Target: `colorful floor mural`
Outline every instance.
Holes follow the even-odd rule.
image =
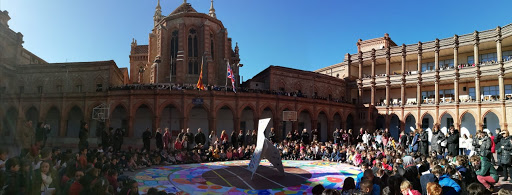
[[[209,181],[202,177],[203,173],[213,170],[221,169],[234,166],[245,166],[250,162],[246,160],[244,161],[232,161],[192,164],[175,165],[152,168],[143,171],[136,174],[135,178],[139,185],[139,190],[141,194],[145,194],[149,188],[154,187],[160,190],[164,190],[168,193],[183,194],[205,194],[203,195],[216,194],[236,195],[241,194],[311,194],[312,188],[318,184],[322,184],[326,188],[341,189],[346,176],[356,178],[357,174],[361,172],[359,168],[345,164],[341,164],[319,161],[283,161],[284,167],[297,167],[310,173],[311,177],[299,185],[280,188],[258,190],[242,189],[234,187],[217,185]],[[271,166],[271,164],[264,159],[259,166]]]

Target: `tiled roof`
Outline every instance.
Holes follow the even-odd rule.
[[[147,54],[148,52],[148,45],[139,45],[135,47],[135,54]]]
[[[197,13],[197,11],[191,6],[192,5],[188,3],[184,3],[182,4],[171,13],[170,15],[176,14],[184,12],[193,12]]]

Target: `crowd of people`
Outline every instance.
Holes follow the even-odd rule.
[[[339,98],[318,96],[318,94],[313,94],[309,96],[300,91],[287,92],[283,90],[255,89],[251,88],[237,87],[235,92],[250,93],[268,94],[272,95],[287,96],[294,97],[309,98],[326,100],[343,103],[351,103],[343,97]],[[158,84],[129,84],[121,86],[113,86],[108,89],[112,91],[121,90],[198,90],[196,85],[184,85],[164,83],[160,83]],[[205,88],[206,91],[234,91],[232,87],[228,86],[207,85]]]
[[[372,133],[362,128],[356,132],[335,129],[329,141],[321,143],[319,130],[294,130],[281,139],[272,128],[267,134],[269,140],[279,149],[283,160],[318,160],[349,164],[361,167],[362,171],[356,178],[346,178],[342,190],[325,189],[320,185],[312,189],[314,194],[425,194],[487,194],[495,191],[494,186],[498,183],[500,171],[505,183],[512,175],[512,142],[508,132],[496,129],[495,134],[478,130],[475,136],[460,133],[452,126],[446,134],[435,127],[430,140],[427,132],[420,129],[408,134],[402,132],[397,139],[393,138],[388,130],[376,130]],[[88,144],[89,132],[87,123],[82,122],[79,135],[78,152],[74,152],[72,147],[63,151],[59,148],[45,148],[46,136],[52,129],[48,125],[40,124],[34,129],[31,121],[27,121],[17,132],[16,138],[21,150],[19,157],[10,154],[5,148],[0,148],[0,194],[138,194],[138,183],[125,174],[139,169],[159,165],[164,165],[250,159],[256,147],[257,134],[256,130],[232,132],[230,136],[223,130],[218,137],[215,131],[206,134],[201,130],[182,129],[175,137],[168,128],[158,129],[154,132],[149,128],[142,134],[143,148],[137,148],[130,145],[122,147],[125,131],[121,129],[106,128],[101,134],[101,144],[93,148]],[[147,194],[164,194],[152,188]],[[499,193],[508,193],[503,188]],[[153,138],[155,145],[151,146]]]

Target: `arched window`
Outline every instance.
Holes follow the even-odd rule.
[[[198,49],[198,37],[197,33],[195,29],[191,29],[189,30],[188,41],[188,54],[189,68],[188,73],[191,74],[199,74]]]
[[[176,75],[176,62],[178,50],[179,37],[178,30],[176,30],[172,32],[171,43],[170,47],[171,53],[171,71],[172,75]]]

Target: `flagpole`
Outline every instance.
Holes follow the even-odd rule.
[[[226,72],[225,83],[225,91],[227,91],[227,78],[228,80],[227,75],[228,73],[226,68]],[[227,66],[229,66],[229,61],[227,61]]]

